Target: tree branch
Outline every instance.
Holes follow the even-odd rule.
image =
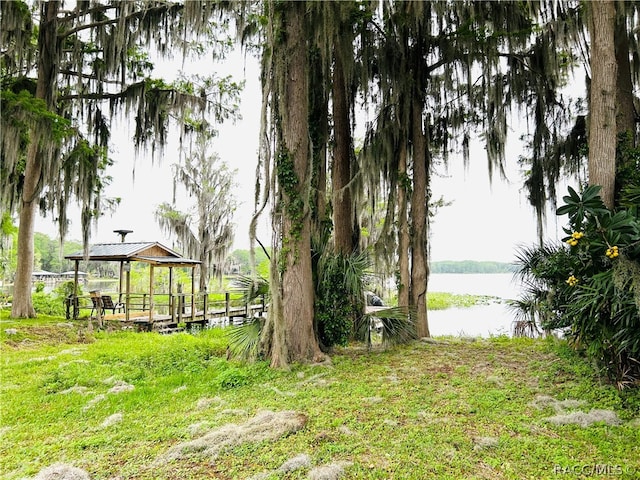
[[[442,59],[431,65],[427,66],[426,71],[427,74],[429,74],[441,66],[449,62],[447,61],[449,60]]]
[[[67,75],[76,77],[81,78],[93,80],[99,80],[95,75],[91,74],[87,74],[66,69],[60,69],[58,73],[63,75]],[[108,84],[119,84],[122,83],[116,80],[101,79],[100,82]]]
[[[138,86],[144,85],[145,82],[138,82],[128,86],[127,88],[119,92],[113,93],[90,93],[78,94],[62,95],[58,97],[58,100],[63,101],[79,99],[90,100],[109,100],[122,98],[126,97],[129,91],[135,87],[140,87]],[[170,90],[163,90],[166,91],[172,91]]]
[[[99,12],[105,12],[108,10],[112,10],[118,8],[114,5],[102,5],[98,6],[94,6],[85,10],[64,10],[60,12],[65,16],[59,20],[66,23],[66,22]]]
[[[111,19],[78,26],[67,31],[63,32],[58,35],[58,38],[63,39],[84,30],[106,25],[118,23],[122,20],[119,16],[118,18]],[[154,7],[136,12],[124,17],[125,22],[135,19],[139,19],[152,12],[160,12],[168,9],[171,4],[166,3],[166,5]]]

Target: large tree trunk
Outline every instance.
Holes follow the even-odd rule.
[[[285,173],[290,180],[288,185],[281,185],[284,203],[283,210],[281,263],[283,270],[281,283],[282,305],[282,319],[274,318],[275,338],[284,338],[287,359],[272,357],[272,366],[282,366],[291,361],[311,361],[323,358],[313,329],[314,309],[314,294],[311,258],[309,201],[310,171],[310,154],[308,118],[308,92],[307,47],[304,26],[305,2],[293,2],[283,7],[283,20],[286,36],[283,60],[284,71],[279,74],[279,78],[285,79],[283,97],[281,101],[283,141],[287,165],[280,164],[278,168],[292,168],[294,172],[280,172],[279,179]],[[291,181],[291,173],[295,174],[295,180]]]
[[[624,14],[625,4],[616,4],[616,8],[624,10],[616,15],[615,36],[615,46],[617,70],[616,93],[616,127],[618,139],[618,150],[616,158],[616,175],[614,201],[617,205],[622,190],[629,182],[628,172],[635,168],[635,159],[629,153],[629,149],[637,145],[636,133],[634,100],[630,56],[629,36],[627,30],[626,22],[627,18]]]
[[[328,219],[327,215],[327,154],[328,132],[328,105],[326,85],[326,80],[324,76],[320,54],[316,52],[310,63],[311,72],[310,79],[310,136],[313,148],[312,183],[312,188],[314,203],[313,207],[312,228],[314,233],[323,231]]]
[[[398,194],[398,262],[399,274],[398,297],[398,307],[409,307],[410,276],[409,269],[409,256],[410,240],[408,219],[407,196],[407,146],[404,135],[401,136],[400,149],[398,153],[398,184],[397,188]]]
[[[31,297],[31,279],[34,263],[34,239],[35,217],[37,213],[42,184],[41,180],[43,165],[48,149],[41,149],[39,145],[41,136],[47,133],[42,131],[37,124],[30,129],[30,144],[27,155],[25,168],[23,189],[19,217],[19,227],[17,253],[18,262],[15,279],[11,318],[31,318],[36,316]],[[48,109],[52,109],[54,105],[53,85],[56,79],[58,50],[57,29],[57,15],[60,2],[52,1],[41,5],[41,18],[39,28],[38,44],[40,51],[37,74],[36,98],[43,99]]]
[[[422,103],[414,98],[412,108],[413,171],[413,189],[411,203],[412,243],[411,247],[411,303],[416,312],[415,319],[416,335],[421,338],[430,336],[428,324],[426,298],[427,292],[428,272],[429,274],[427,247],[428,178],[426,146],[426,139],[422,129]]]
[[[209,259],[207,254],[203,253],[200,259],[201,262],[199,266],[200,270],[199,283],[199,292],[205,293],[208,289],[208,280],[210,275],[209,268]],[[215,282],[215,276],[214,279]]]
[[[14,290],[11,314],[11,318],[31,318],[36,316],[31,295],[32,276],[34,264],[34,233],[35,217],[37,213],[40,189],[39,180],[43,169],[36,141],[29,146],[25,172],[25,179],[20,207],[17,252],[18,259],[14,284]]]
[[[347,255],[351,254],[356,246],[353,242],[353,212],[351,191],[348,185],[351,179],[351,132],[350,128],[348,99],[344,75],[343,62],[339,52],[334,50],[333,93],[333,118],[335,143],[332,168],[334,241],[336,252]]]
[[[592,75],[590,95],[589,159],[588,157],[589,179],[590,185],[602,185],[600,194],[607,207],[613,208],[616,170],[616,152],[617,138],[616,115],[616,89],[617,69],[614,42],[615,18],[615,6],[613,0],[603,0],[590,2],[591,12],[591,57],[590,61]]]
[[[635,141],[635,115],[632,77],[630,61],[630,54],[629,37],[626,25],[626,18],[621,12],[616,16],[615,35],[615,48],[617,69],[616,118],[617,130],[618,134],[630,132],[632,145]],[[623,4],[618,7],[624,9]]]

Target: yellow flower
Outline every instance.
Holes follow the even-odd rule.
[[[605,253],[605,255],[611,259],[613,259],[619,256],[619,250],[618,246],[614,246],[609,248],[608,248]]]
[[[576,246],[578,244],[578,240],[574,238],[571,238],[566,241],[570,246]]]
[[[571,275],[566,281],[567,284],[572,287],[576,285],[577,284],[579,280],[573,275]]]
[[[585,236],[583,232],[573,232],[571,236],[573,237],[571,238],[578,240]]]

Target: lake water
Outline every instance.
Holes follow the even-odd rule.
[[[498,301],[487,304],[465,308],[452,308],[444,310],[430,310],[428,314],[429,328],[432,336],[444,336],[442,335],[488,337],[494,335],[510,335],[514,316],[503,301]],[[486,295],[497,297],[502,300],[518,298],[520,286],[513,278],[511,273],[505,274],[432,274],[429,278],[429,292],[446,292],[460,294]]]

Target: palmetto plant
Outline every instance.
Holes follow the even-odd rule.
[[[257,298],[264,297],[266,302],[269,295],[269,284],[268,279],[260,276],[253,277],[244,275],[239,275],[232,281],[232,287],[243,294],[243,301],[245,304],[249,304]]]
[[[371,261],[367,251],[357,252],[347,255],[336,253],[330,248],[326,248],[320,257],[317,268],[316,299],[316,319],[318,335],[322,346],[328,349],[334,345],[344,345],[350,340],[363,341],[370,347],[372,343],[372,331],[380,334],[384,345],[404,343],[415,338],[414,311],[404,307],[394,307],[367,313],[364,305],[365,295],[365,283],[371,268]]]
[[[567,273],[575,270],[575,260],[567,249],[557,244],[548,243],[540,246],[523,247],[516,253],[516,264],[520,266],[515,275],[523,286],[523,295],[518,299],[508,301],[508,305],[515,315],[513,335],[520,336],[537,336],[541,330],[547,331],[568,326],[567,319],[561,315],[560,305],[566,304],[566,283]]]
[[[316,259],[316,311],[315,318],[316,332],[323,347],[327,350],[334,346],[347,344],[350,340],[363,341],[370,347],[373,342],[372,332],[381,335],[383,345],[405,343],[415,337],[415,328],[411,318],[411,312],[408,308],[391,307],[371,313],[365,313],[364,300],[365,284],[370,266],[370,261],[366,252],[353,253],[349,255],[336,254],[329,246]],[[231,328],[228,335],[230,352],[244,358],[255,358],[260,355],[260,341],[262,329],[265,324],[263,317],[250,318],[245,324]],[[234,282],[235,289],[243,292],[244,301],[249,302],[262,295],[269,298],[269,285],[266,279],[259,277],[240,276]]]
[[[259,357],[259,349],[261,333],[265,322],[263,316],[257,316],[248,319],[241,325],[231,327],[228,333],[229,349],[232,354],[241,358],[252,359]],[[243,302],[248,305],[256,299],[261,297],[265,299],[265,304],[269,304],[269,285],[268,280],[262,277],[253,277],[241,275],[233,280],[232,285],[234,289],[242,293],[243,297]]]
[[[640,220],[637,203],[633,203],[637,187],[628,187],[620,204],[627,207],[612,211],[606,208],[598,195],[599,187],[590,185],[580,194],[570,188],[569,195],[564,197],[565,204],[558,209],[558,215],[569,215],[569,225],[564,231],[568,234],[563,240],[566,245],[547,245],[523,250],[519,256],[520,275],[528,286],[525,296],[511,305],[519,311],[520,321],[530,323],[529,329],[539,326],[545,329],[563,328],[567,337],[575,347],[583,351],[599,365],[620,388],[640,383]]]
[[[355,326],[354,335],[355,339],[364,342],[369,349],[373,344],[373,333],[380,335],[383,346],[387,346],[407,343],[416,337],[415,327],[412,318],[412,311],[406,307],[389,307],[375,312],[363,314],[356,322]]]
[[[354,324],[364,311],[364,284],[367,271],[371,267],[371,263],[366,252],[355,252],[348,255],[337,252],[330,246],[322,251],[316,264],[315,295],[315,325],[321,348],[327,350],[336,345],[346,345],[353,334]]]
[[[227,334],[229,345],[229,352],[235,356],[245,359],[254,359],[258,357],[260,353],[259,348],[262,329],[264,325],[264,318],[260,317],[255,317],[249,319],[241,325],[231,327]]]

